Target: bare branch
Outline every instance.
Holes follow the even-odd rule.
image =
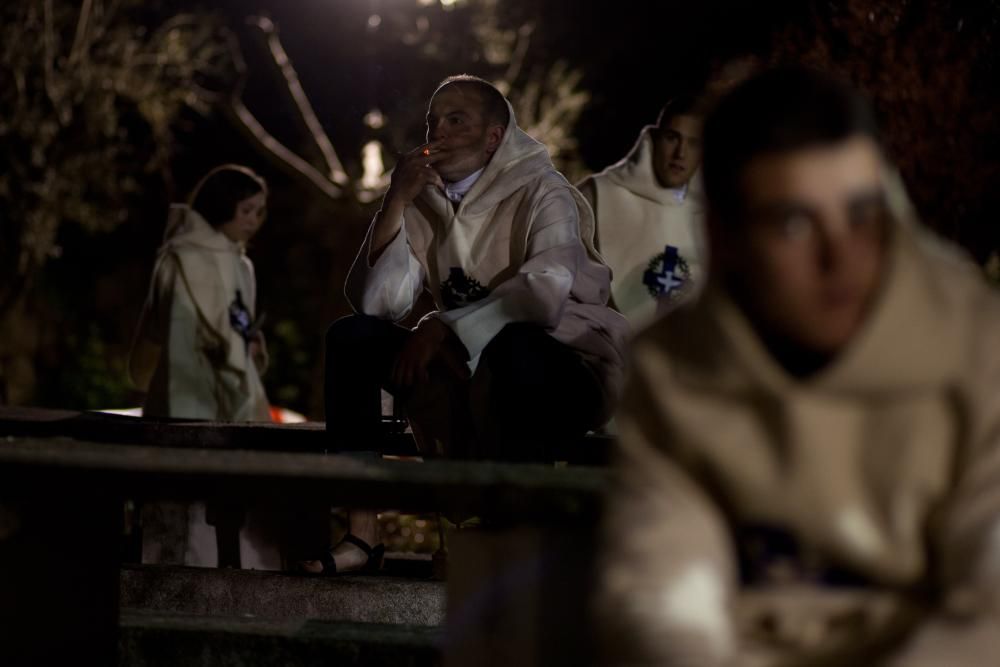
[[[106,7],[101,3],[97,12],[93,12],[92,20],[90,24],[91,44],[100,41],[105,35],[114,17],[117,13],[121,4],[121,0],[114,0]]]
[[[45,0],[44,5],[44,35],[43,39],[45,56],[44,69],[44,85],[47,95],[54,106],[58,107],[58,102],[54,87],[55,32],[53,24],[54,20],[53,11],[53,4],[52,0]]]
[[[305,92],[302,87],[297,73],[281,43],[273,22],[265,17],[257,17],[249,20],[266,35],[271,56],[281,72],[294,102],[311,135],[322,155],[329,172],[329,180],[341,187],[350,181],[327,134],[319,121]]]
[[[72,65],[77,62],[84,48],[84,42],[86,38],[92,9],[92,0],[83,0],[82,3],[73,44],[70,53],[69,61]]]
[[[508,68],[501,81],[506,85],[506,90],[502,91],[506,96],[520,75],[531,41],[531,37],[534,29],[534,24],[524,24],[518,30],[515,45]]]
[[[540,80],[529,80],[525,86],[521,93],[520,108],[524,110],[529,119],[537,118],[538,114],[539,102],[541,95],[541,86],[542,84]]]
[[[343,189],[328,179],[315,168],[269,134],[240,99],[233,99],[227,110],[237,122],[239,127],[247,134],[257,148],[271,158],[288,173],[297,179],[305,182],[314,188],[327,200],[336,200],[343,196]]]
[[[15,86],[18,95],[17,110],[13,115],[18,118],[23,114],[28,104],[27,85],[27,79],[24,69],[20,67],[13,72]]]

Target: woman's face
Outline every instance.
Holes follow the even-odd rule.
[[[246,243],[255,235],[263,223],[266,216],[266,193],[262,191],[250,197],[239,201],[236,205],[234,216],[230,221],[222,224],[219,228],[221,232],[234,242]]]

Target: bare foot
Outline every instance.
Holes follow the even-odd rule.
[[[350,512],[347,519],[348,531],[348,538],[331,547],[330,552],[336,566],[336,572],[347,572],[359,570],[368,563],[368,553],[357,544],[353,543],[352,539],[358,539],[373,548],[377,548],[380,543],[378,517],[377,513],[368,510],[360,511],[356,510]],[[305,561],[300,564],[304,571],[315,574],[323,573],[324,569],[323,562],[319,560]]]

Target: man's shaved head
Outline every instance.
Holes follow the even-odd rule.
[[[441,82],[435,91],[434,96],[445,87],[454,86],[459,86],[466,91],[473,91],[482,101],[484,118],[490,125],[499,125],[505,129],[509,122],[510,114],[506,98],[494,85],[479,77],[467,74],[449,76]]]

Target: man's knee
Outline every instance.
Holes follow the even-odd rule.
[[[484,349],[483,357],[494,375],[511,375],[516,376],[537,367],[544,355],[544,349],[557,342],[538,325],[530,323],[510,323],[505,326]]]

